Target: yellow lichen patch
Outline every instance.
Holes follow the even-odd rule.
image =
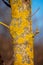
[[[12,4],[12,8],[13,12],[14,10],[18,10],[18,4]]]
[[[30,49],[29,47],[26,47],[26,48],[27,53]]]
[[[29,33],[29,37],[33,38],[34,34],[33,33]]]
[[[29,55],[30,48],[26,47],[26,53]]]
[[[12,17],[19,17],[16,15],[19,15],[19,13],[18,9],[17,4],[12,4],[12,8],[13,6],[12,11]],[[15,10],[15,8],[16,8],[16,9]]]
[[[10,30],[13,30],[14,29],[14,27],[17,27],[18,26],[18,21],[15,21],[14,19],[12,21],[10,25]],[[13,28],[13,29],[12,28]]]
[[[28,10],[24,10],[23,13],[24,15],[28,16],[30,12]]]
[[[27,53],[30,59],[33,58],[33,51],[27,50]]]
[[[12,31],[11,33],[13,38],[16,39],[17,35],[14,31],[14,34]]]
[[[13,32],[16,31],[16,33],[19,29],[19,28],[15,26],[13,30]]]
[[[28,16],[29,12],[26,10],[20,12],[20,16],[23,20],[24,19]]]
[[[25,40],[29,42],[29,34],[26,34],[25,36]]]
[[[32,60],[31,58],[31,65],[34,65],[34,59]]]
[[[16,32],[18,31],[18,27],[10,26],[11,30],[10,28],[10,32],[13,38],[16,38],[17,37],[17,33]]]
[[[20,0],[18,2],[18,6],[22,6],[22,1]]]
[[[13,26],[8,27],[10,28],[10,33],[12,31],[13,27]]]
[[[20,54],[16,54],[16,57],[18,62],[22,62],[22,55]]]
[[[24,30],[20,27],[19,29],[18,27],[17,34],[18,36],[22,35],[23,32],[24,34]]]
[[[18,10],[14,10],[14,13],[12,10],[12,17],[19,18],[20,18],[19,11]]]
[[[22,19],[21,27],[24,29],[24,28],[28,27],[29,29],[29,23],[26,19]]]
[[[15,41],[19,44],[21,44],[25,42],[23,37],[20,37]]]
[[[29,41],[29,43],[32,43],[33,41],[33,34],[31,33],[29,33],[25,35],[25,39]]]
[[[25,61],[23,65],[30,65],[30,64],[26,62]]]

